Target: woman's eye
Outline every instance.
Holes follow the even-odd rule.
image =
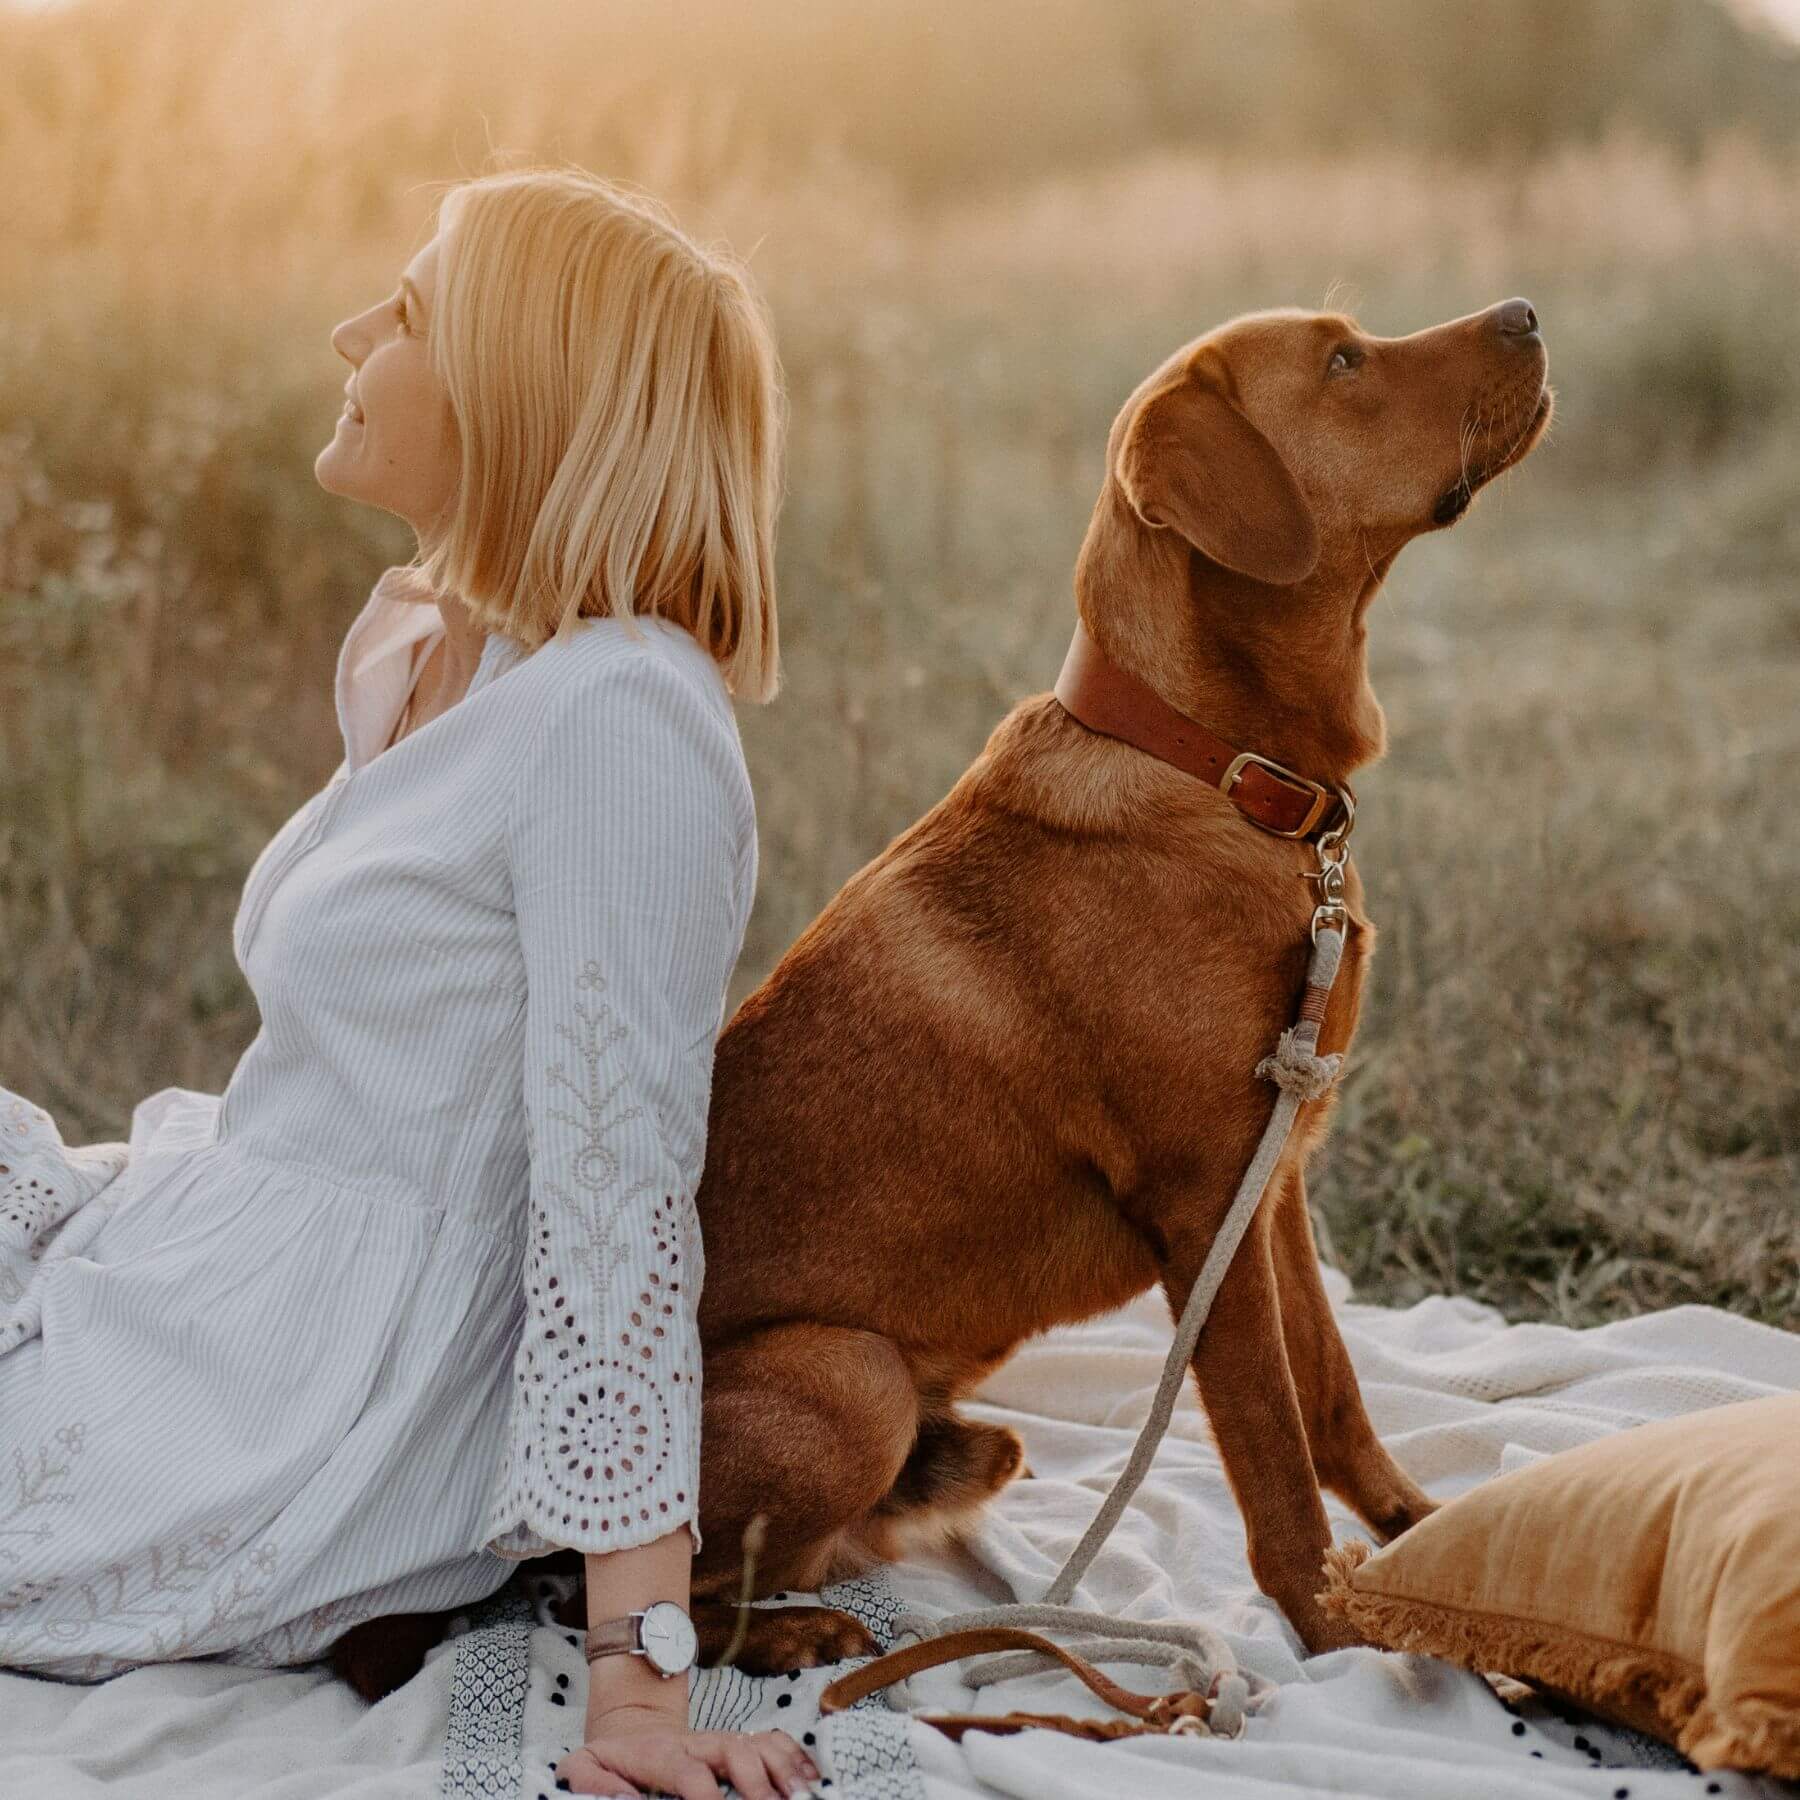
[[[1364,359],[1363,352],[1354,346],[1344,345],[1335,350],[1328,366],[1328,373],[1337,374],[1353,369],[1360,365]]]
[[[403,335],[410,335],[410,328],[407,321],[406,304],[404,298],[396,305],[394,310]]]

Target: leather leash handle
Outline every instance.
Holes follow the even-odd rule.
[[[967,1732],[979,1731],[1002,1736],[1033,1729],[1047,1729],[1093,1741],[1104,1742],[1145,1735],[1168,1735],[1164,1726],[1121,1719],[1115,1720],[1082,1718],[1060,1715],[1012,1712],[996,1715],[946,1714],[942,1715],[916,1714],[920,1722],[932,1726],[958,1743]]]
[[[1074,1735],[1111,1737],[1169,1730],[1180,1718],[1194,1718],[1204,1722],[1211,1711],[1208,1697],[1192,1692],[1147,1697],[1124,1688],[1078,1656],[1035,1632],[1011,1627],[980,1627],[944,1634],[889,1653],[838,1678],[822,1692],[819,1703],[821,1716],[832,1714],[894,1682],[921,1671],[966,1657],[1004,1650],[1031,1650],[1051,1657],[1082,1681],[1093,1693],[1138,1723],[1079,1720],[1060,1715],[921,1715],[922,1719],[957,1739],[968,1729],[1015,1731],[1037,1726],[1069,1731]]]

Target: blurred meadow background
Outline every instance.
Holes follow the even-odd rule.
[[[774,305],[792,412],[780,572],[785,691],[740,714],[758,800],[763,872],[735,1002],[851,873],[946,790],[1009,706],[1053,681],[1073,619],[1070,568],[1101,479],[1106,427],[1139,375],[1179,342],[1243,309],[1333,303],[1396,335],[1523,293],[1542,316],[1560,403],[1554,438],[1455,529],[1412,546],[1371,614],[1375,686],[1391,722],[1388,758],[1361,776],[1357,855],[1381,941],[1335,1132],[1313,1171],[1321,1247],[1370,1299],[1465,1291],[1519,1316],[1583,1322],[1694,1300],[1793,1326],[1800,1305],[1800,183],[1800,58],[1774,9],[1679,0],[983,0],[608,1],[0,0],[0,1081],[49,1107],[71,1142],[123,1136],[134,1101],[169,1083],[219,1092],[257,1026],[229,927],[255,853],[341,759],[331,688],[337,645],[379,570],[412,554],[405,527],[321,494],[310,471],[343,400],[329,326],[384,294],[428,230],[434,183],[519,161],[572,160],[663,194],[690,228],[744,251]]]

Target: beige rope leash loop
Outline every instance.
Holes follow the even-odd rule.
[[[1176,1669],[1188,1689],[1156,1700],[1130,1695],[1135,1725],[1051,1715],[919,1715],[954,1737],[969,1729],[1008,1731],[1043,1726],[1085,1737],[1111,1737],[1155,1731],[1237,1736],[1269,1685],[1240,1671],[1223,1637],[1198,1623],[1159,1624],[1075,1609],[1066,1604],[1146,1476],[1184,1385],[1193,1353],[1222,1281],[1266,1191],[1302,1104],[1326,1093],[1341,1068],[1341,1056],[1318,1056],[1317,1045],[1329,996],[1341,965],[1347,916],[1341,899],[1344,827],[1336,859],[1319,847],[1321,899],[1312,921],[1312,953],[1297,1019],[1255,1071],[1278,1087],[1276,1105],[1184,1306],[1157,1390],[1126,1467],[1039,1604],[1001,1606],[933,1621],[908,1613],[899,1623],[923,1641],[890,1653],[830,1685],[820,1703],[826,1712],[871,1692],[939,1663],[1000,1648],[1002,1636],[1018,1654],[987,1657],[963,1671],[964,1682],[976,1688],[1062,1664],[1110,1703],[1117,1686],[1090,1666],[1092,1660],[1137,1662]],[[1077,1646],[1064,1650],[1022,1627],[1084,1632]]]

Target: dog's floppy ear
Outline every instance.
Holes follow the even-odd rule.
[[[1255,580],[1274,585],[1290,585],[1304,578],[1317,563],[1321,547],[1311,509],[1279,452],[1204,370],[1189,370],[1145,399],[1129,422],[1118,458],[1117,476],[1129,505],[1146,524],[1171,527],[1211,560]]]

